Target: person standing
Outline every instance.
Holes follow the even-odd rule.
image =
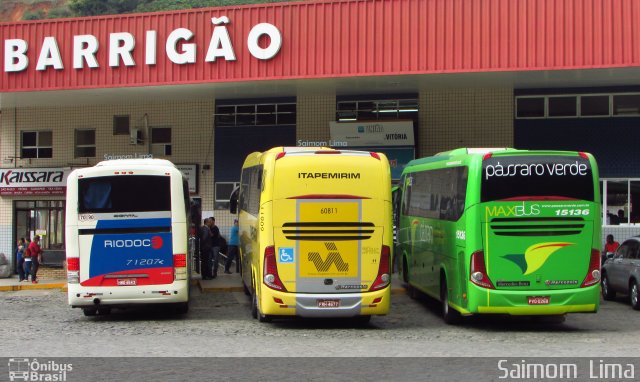
[[[31,243],[29,244],[28,248],[31,259],[31,269],[32,283],[38,283],[37,274],[38,269],[40,264],[42,260],[42,250],[39,244],[40,236],[36,235]]]
[[[206,218],[203,225],[200,228],[199,236],[200,244],[201,275],[203,280],[212,280],[211,267],[212,236],[210,226],[210,218]]]
[[[32,259],[30,251],[30,242],[27,240],[25,240],[25,245],[23,254],[24,262],[24,269],[25,279],[28,283],[29,278],[29,274],[30,276],[32,272]]]
[[[16,256],[17,268],[16,270],[19,276],[19,280],[20,282],[28,280],[28,276],[25,271],[24,262],[25,264],[24,257],[24,253],[26,248],[25,243],[25,238],[19,238],[17,245]]]
[[[228,245],[228,249],[227,258],[225,262],[225,267],[224,274],[231,274],[230,270],[229,270],[232,262],[235,258],[236,264],[236,273],[239,273],[239,259],[238,252],[239,242],[239,238],[238,231],[239,233],[238,220],[234,219],[233,227],[232,225],[229,238]]]
[[[604,264],[608,258],[613,257],[616,251],[619,246],[619,242],[618,242],[614,240],[614,236],[612,234],[608,234],[606,238],[606,240],[604,248],[602,255],[602,264]]]
[[[211,216],[210,221],[210,227],[212,236],[212,240],[211,259],[213,263],[213,273],[212,277],[216,279],[219,265],[219,257],[221,245],[220,235],[219,228],[215,224],[215,218]]]

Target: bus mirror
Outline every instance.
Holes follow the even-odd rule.
[[[229,205],[230,213],[232,214],[236,214],[237,212],[238,201],[239,187],[236,187],[232,192],[230,198]]]

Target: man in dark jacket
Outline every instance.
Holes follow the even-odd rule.
[[[211,254],[212,250],[213,238],[212,233],[210,228],[211,224],[211,218],[206,218],[203,225],[200,228],[199,234],[200,246],[201,274],[203,280],[210,280],[214,277],[212,275],[211,260]]]
[[[219,265],[219,256],[221,244],[219,228],[215,224],[215,217],[209,218],[210,222],[210,230],[212,235],[212,239],[211,258],[213,262],[213,278],[216,278]]]

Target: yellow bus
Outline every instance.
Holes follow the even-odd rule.
[[[387,158],[380,153],[319,148],[291,148],[277,147],[262,153],[254,152],[247,157],[242,168],[241,185],[230,201],[230,212],[238,214],[242,278],[246,293],[252,296],[252,315],[262,322],[269,321],[275,316],[325,317],[351,317],[366,322],[374,315],[387,315],[390,305],[390,292],[392,245],[392,215],[390,169]]]

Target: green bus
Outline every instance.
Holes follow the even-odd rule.
[[[398,193],[394,198],[396,205],[395,224],[397,228],[396,251],[403,278],[412,297],[421,292],[440,300],[444,321],[450,324],[459,322],[461,316],[490,313],[517,315],[562,315],[572,312],[597,312],[599,305],[601,215],[597,163],[589,153],[561,151],[535,151],[511,149],[473,149],[461,148],[409,162],[402,174]]]

